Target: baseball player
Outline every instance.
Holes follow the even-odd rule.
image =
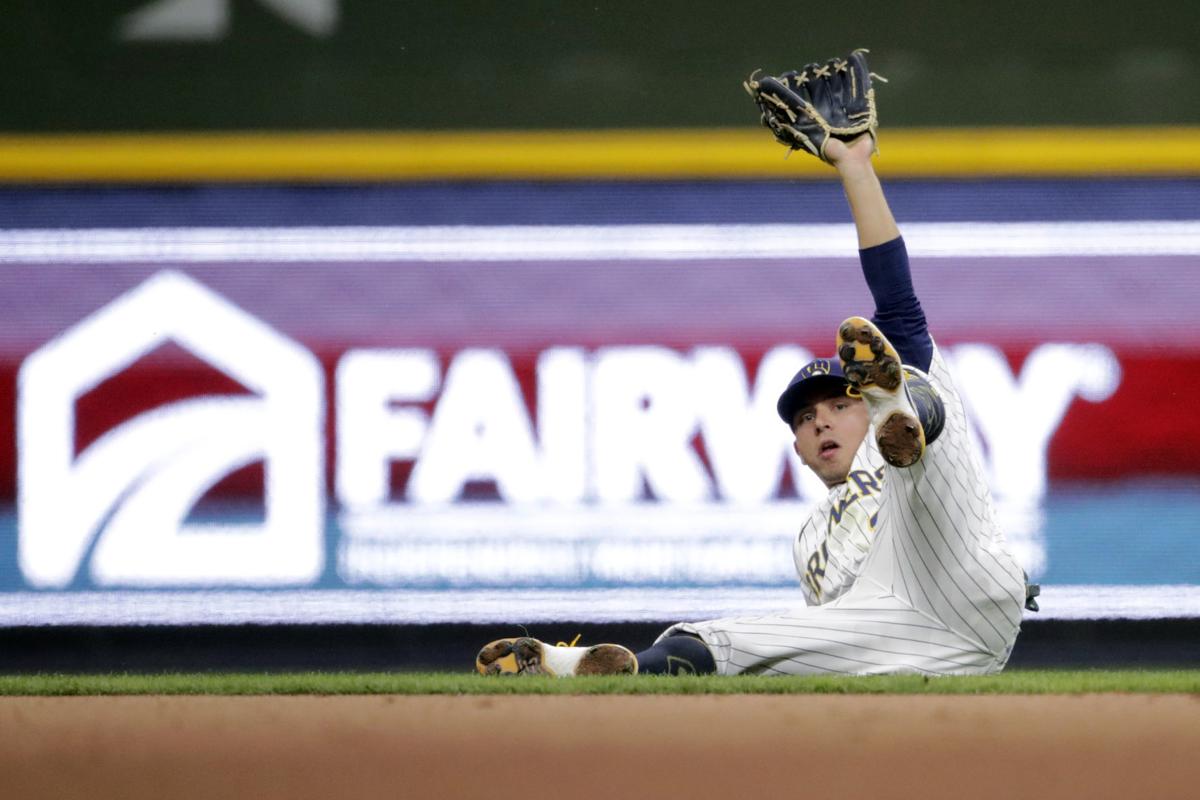
[[[996,521],[981,464],[969,437],[964,408],[914,292],[904,244],[871,163],[875,142],[874,99],[863,53],[746,84],[763,111],[765,125],[788,147],[808,150],[837,169],[856,226],[863,274],[877,306],[872,320],[851,316],[836,331],[836,355],[805,365],[781,394],[776,409],[793,434],[795,453],[829,488],[793,541],[794,560],[807,606],[779,614],[675,624],[649,648],[636,654],[622,645],[551,646],[528,636],[494,641],[481,650],[475,664],[481,673],[574,675],[632,673],[876,674],[906,672],[930,674],[987,674],[1003,669],[1016,638],[1026,597],[1025,575],[1009,553]],[[856,106],[870,114],[855,118]],[[827,290],[836,299],[839,286]]]

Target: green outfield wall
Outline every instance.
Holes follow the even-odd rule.
[[[1192,0],[1168,0],[1138,7],[1125,2],[932,2],[928,0],[842,4],[683,2],[533,2],[329,0],[96,0],[60,4],[22,0],[0,4],[0,132],[15,134],[123,132],[286,131],[376,131],[458,129],[718,128],[744,126],[755,118],[739,82],[755,67],[777,72],[861,46],[871,48],[874,68],[892,81],[879,92],[883,125],[900,127],[1195,125],[1200,122],[1200,47],[1193,33],[1200,16]]]

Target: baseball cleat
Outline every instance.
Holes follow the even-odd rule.
[[[476,660],[476,670],[483,675],[545,675],[559,677],[598,675],[637,674],[638,668],[636,656],[629,649],[617,644],[600,644],[589,646],[577,646],[561,642],[552,647],[532,637],[518,637],[493,641],[480,650]]]
[[[905,369],[896,350],[872,322],[860,317],[850,317],[838,327],[837,352],[851,390],[862,395],[869,405],[878,448],[885,461],[894,467],[909,467],[917,463],[923,455],[927,444],[925,431],[906,384]]]

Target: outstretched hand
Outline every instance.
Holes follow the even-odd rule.
[[[824,155],[827,161],[840,170],[860,164],[869,164],[875,149],[874,138],[868,134],[864,134],[849,142],[844,142],[838,139],[831,137],[826,141]]]

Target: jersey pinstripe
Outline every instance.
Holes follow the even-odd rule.
[[[793,555],[807,605],[817,605],[829,602],[844,594],[858,576],[874,541],[878,515],[883,496],[884,462],[876,447],[872,436],[868,436],[856,454],[847,481],[833,488],[809,516],[793,543]]]
[[[1024,575],[1007,549],[995,518],[984,473],[969,436],[965,411],[942,356],[935,346],[929,376],[946,406],[946,427],[918,464],[902,470],[883,463],[870,432],[856,455],[848,481],[834,488],[805,521],[793,546],[804,597],[811,605],[778,614],[751,618],[729,618],[671,626],[662,636],[678,632],[696,633],[711,647],[720,674],[755,673],[876,673],[983,674],[1002,669],[1018,632],[1024,599]]]

